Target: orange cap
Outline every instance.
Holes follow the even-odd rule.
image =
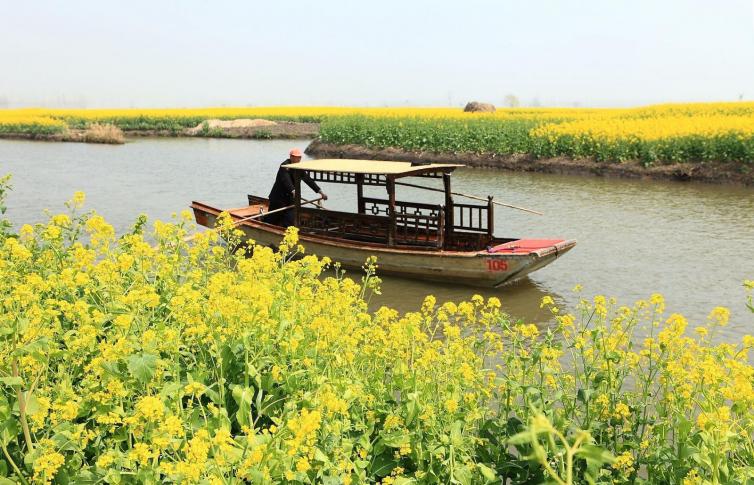
[[[293,156],[302,157],[303,155],[303,154],[298,148],[294,148],[290,150],[289,155],[289,156]]]

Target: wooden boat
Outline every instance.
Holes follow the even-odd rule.
[[[494,236],[494,200],[489,196],[485,204],[456,203],[451,192],[451,174],[460,164],[425,164],[364,160],[324,159],[307,161],[285,166],[291,171],[295,189],[294,221],[299,230],[299,239],[309,253],[330,257],[345,267],[359,269],[370,254],[377,257],[379,273],[419,279],[477,286],[499,286],[513,281],[549,264],[575,246],[576,240],[499,238]],[[356,185],[357,211],[353,213],[302,206],[301,201],[301,175],[305,171],[317,182]],[[248,194],[248,206],[227,210],[247,237],[263,245],[274,247],[282,240],[285,229],[265,222],[263,216],[254,217],[268,212],[268,199]],[[396,201],[396,185],[407,185],[397,181],[407,177],[443,179],[444,205]],[[198,224],[212,228],[223,209],[194,201],[191,206]],[[387,188],[387,199],[365,197],[364,186],[378,186]]]

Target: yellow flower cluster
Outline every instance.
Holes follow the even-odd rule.
[[[218,230],[185,237],[195,230],[184,214],[144,235],[141,224],[117,240],[111,226],[95,213],[77,214],[85,197],[78,193],[69,204],[71,212],[23,229],[21,236],[0,228],[0,441],[8,473],[17,481],[114,483],[125,476],[144,483],[372,483],[449,482],[490,483],[501,480],[496,469],[531,469],[534,459],[548,476],[571,469],[563,484],[588,482],[597,461],[603,483],[630,483],[639,469],[651,477],[685,477],[693,464],[696,475],[712,483],[724,476],[743,483],[753,470],[754,368],[749,362],[754,337],[746,336],[741,344],[717,343],[715,332],[733,319],[725,308],[712,309],[704,337],[687,334],[688,321],[677,313],[666,317],[661,294],[626,308],[604,295],[580,302],[574,313],[556,310],[553,298],[541,301],[557,318],[550,328],[510,321],[501,311],[501,301],[477,296],[466,302],[441,304],[429,296],[419,311],[402,314],[386,307],[370,313],[363,295],[373,285],[375,261],[369,261],[363,282],[323,273],[330,262],[301,252],[295,231],[288,231],[282,252],[256,246],[236,252],[242,234],[224,217]],[[666,460],[684,446],[693,446],[698,460]]]
[[[38,110],[9,110],[0,110],[0,133],[6,132],[13,133],[21,133],[38,131],[45,132],[55,132],[63,129],[68,125],[65,121],[52,117],[49,113]]]
[[[745,116],[730,116],[722,115],[706,116],[702,115],[692,116],[659,116],[650,118],[603,116],[595,116],[574,121],[544,124],[532,130],[532,136],[544,138],[551,142],[555,142],[562,137],[586,138],[593,142],[612,143],[618,141],[654,141],[690,137],[713,138],[730,135],[737,135],[743,137],[754,137],[754,115]]]

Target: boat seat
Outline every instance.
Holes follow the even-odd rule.
[[[258,214],[261,212],[264,206],[260,204],[257,204],[249,206],[231,209],[227,211],[231,215],[239,217],[247,217]]]

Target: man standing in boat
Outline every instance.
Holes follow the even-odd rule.
[[[274,184],[269,195],[269,211],[293,205],[294,203],[295,189],[292,177],[289,171],[284,166],[290,164],[294,164],[300,162],[303,154],[299,149],[295,148],[290,150],[288,159],[281,164],[278,170]],[[292,208],[269,215],[264,218],[265,222],[284,227],[288,227],[294,225],[294,214]],[[307,173],[303,172],[300,179],[307,184],[312,190],[320,195],[323,200],[327,200],[327,196]]]

